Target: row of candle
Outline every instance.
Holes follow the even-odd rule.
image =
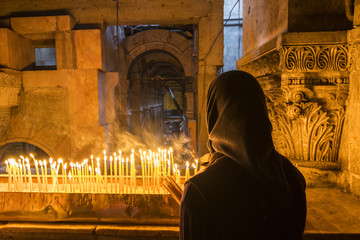
[[[135,164],[135,153],[133,149],[129,157],[124,157],[121,150],[108,156],[105,151],[102,159],[91,156],[90,159],[85,159],[81,162],[69,163],[65,162],[60,158],[56,161],[50,158],[49,161],[36,159],[34,155],[30,154],[30,157],[34,163],[35,175],[31,172],[30,159],[27,157],[20,156],[20,159],[16,160],[12,158],[5,161],[6,165],[6,171],[8,175],[8,191],[18,191],[63,192],[67,193],[75,192],[86,193],[84,192],[99,193],[128,193],[132,194],[139,193],[165,193],[166,191],[161,186],[162,176],[171,176],[180,185],[183,179],[187,180],[190,176],[190,165],[188,160],[185,165],[185,176],[181,176],[180,168],[174,162],[173,152],[171,148],[169,149],[160,149],[156,152],[150,150],[146,151],[139,150],[140,162],[139,166]],[[193,173],[197,174],[198,164],[196,158],[192,165]],[[137,171],[136,166],[140,167],[142,171]]]

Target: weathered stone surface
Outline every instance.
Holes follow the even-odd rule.
[[[270,4],[262,0],[244,0],[243,16],[243,29],[244,33],[243,40],[243,55],[247,54],[253,50],[270,41],[275,38],[280,34],[288,32],[313,32],[330,31],[347,30],[352,28],[352,23],[345,17],[345,5],[342,1],[334,0],[329,1],[295,0],[283,0],[274,2]],[[321,14],[318,13],[321,8]]]
[[[77,68],[82,69],[102,69],[103,67],[102,57],[101,44],[101,31],[96,29],[94,30],[77,30],[73,31],[76,51],[76,64]]]
[[[116,22],[116,2],[102,1],[87,1],[81,3],[81,8],[71,2],[49,2],[37,1],[24,4],[20,2],[15,3],[7,0],[1,2],[0,15],[3,19],[11,15],[12,26],[18,31],[32,39],[37,44],[52,44],[54,39],[57,50],[57,69],[101,69],[107,71],[121,70],[121,77],[126,82],[128,73],[124,68],[129,65],[120,64],[119,69],[115,69],[114,47],[111,29],[106,28],[104,22],[113,26]],[[165,41],[158,43],[154,42],[146,46],[139,46],[134,57],[148,50],[162,49],[174,55],[175,54],[183,66],[185,75],[190,76],[194,79],[198,77],[200,84],[194,84],[194,88],[200,85],[199,90],[205,93],[208,83],[202,84],[202,81],[209,82],[216,76],[216,66],[222,66],[222,32],[223,14],[222,9],[223,1],[195,1],[191,0],[177,1],[160,1],[153,2],[143,1],[124,1],[119,9],[119,24],[133,25],[138,24],[160,24],[170,26],[176,24],[199,24],[197,30],[197,41],[200,47],[196,53],[193,52],[193,40],[189,40],[173,32],[167,33]],[[105,34],[97,34],[83,33],[85,39],[77,33],[84,30],[71,31],[74,22],[82,24],[101,23]],[[69,16],[30,17],[29,22],[26,18],[20,19],[34,11],[43,13],[47,12],[57,14],[67,14],[73,16],[75,21]],[[207,152],[206,144],[207,138],[207,131],[202,131],[198,139],[202,142],[200,154]],[[198,70],[193,61],[197,59],[198,53],[202,62],[206,61],[206,68]],[[199,113],[202,129],[205,125],[204,108]],[[125,93],[120,97],[120,106],[126,106],[127,97]],[[127,113],[126,109],[120,109],[123,114],[121,120],[125,122]],[[204,94],[194,102],[196,106],[198,99],[203,99]],[[154,36],[158,40],[164,35]],[[119,56],[123,54],[120,45]],[[127,93],[127,88],[119,90]],[[73,107],[69,102],[69,110]],[[119,36],[120,43],[123,36]],[[23,24],[21,28],[17,27]],[[110,54],[107,53],[110,48]]]
[[[74,27],[75,23],[74,19],[68,15],[61,16],[49,16],[27,17],[15,17],[10,19],[11,23],[11,29],[20,34],[26,36],[31,39],[35,40],[36,39],[41,39],[54,38],[56,31],[70,31]]]
[[[27,142],[32,141],[34,145],[39,146],[49,152],[51,157],[61,157],[71,159],[77,158],[80,159],[92,153],[99,152],[104,148],[105,138],[104,128],[99,126],[99,121],[98,70],[60,70],[58,71],[28,71],[23,73],[23,86],[24,90],[21,95],[18,113],[12,117],[9,130],[1,137],[2,141],[7,141],[13,139]]]
[[[345,180],[347,175],[344,171],[347,167],[347,163],[343,159],[343,155],[339,153],[341,139],[347,135],[342,135],[343,125],[347,115],[346,108],[349,91],[349,64],[350,60],[349,49],[345,32],[315,32],[313,33],[287,33],[280,35],[274,40],[256,49],[236,62],[239,69],[246,71],[256,76],[266,95],[270,118],[273,125],[273,137],[275,145],[278,151],[298,164],[310,186],[331,186],[340,185],[344,190],[349,190],[349,184]]]
[[[357,28],[348,32],[349,46],[349,55],[350,61],[349,65],[350,75],[350,80],[349,97],[347,101],[348,108],[347,108],[341,145],[340,146],[340,154],[344,167],[344,173],[339,183],[345,188],[345,190],[353,192],[360,196],[360,140],[359,136],[360,134],[360,128],[359,124],[360,114],[359,115],[360,107],[360,87],[359,83],[360,69],[360,60],[359,56],[360,46],[360,32]]]
[[[58,70],[65,69],[72,69],[76,68],[76,53],[75,44],[73,38],[73,32],[69,31],[59,31],[55,33],[55,37],[56,57],[56,66]]]
[[[151,2],[145,0],[137,1],[130,0],[120,3],[119,11],[119,21],[120,25],[153,24],[162,24],[166,23],[175,24],[189,24],[196,23],[202,17],[207,17],[214,8],[214,4],[210,1],[204,0],[197,1],[191,0],[175,1],[159,0]],[[101,20],[114,25],[116,24],[116,1],[99,0],[93,0],[83,1],[75,4],[71,1],[50,2],[40,0],[29,3],[28,1],[18,2],[14,2],[10,0],[5,0],[1,2],[0,15],[1,17],[9,16],[14,12],[54,11],[70,13],[79,23],[97,23]]]
[[[21,73],[22,72],[8,69],[1,69],[0,67],[0,107],[4,108],[9,108],[13,106],[18,106],[19,102],[18,96],[21,89]]]
[[[202,18],[199,22],[199,27],[198,31],[199,35],[198,54],[199,59],[197,81],[198,79],[197,88],[197,93],[198,95],[196,100],[197,108],[197,120],[198,154],[201,156],[208,152],[207,145],[208,134],[206,128],[206,109],[207,91],[210,84],[217,74],[217,68],[223,65],[223,33],[221,30],[223,26],[223,21],[218,21],[217,19],[223,19],[223,1],[212,1],[212,13],[206,18]]]
[[[34,62],[34,51],[33,46],[30,40],[17,34],[17,33],[5,28],[0,28],[0,65],[9,68],[17,70],[21,70]]]

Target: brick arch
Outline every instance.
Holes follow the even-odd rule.
[[[49,157],[56,159],[55,158],[55,154],[48,148],[42,144],[38,142],[31,140],[33,139],[23,138],[14,138],[10,139],[0,142],[0,147],[1,147],[7,144],[18,142],[22,142],[31,144],[41,149],[46,153],[50,156]]]
[[[126,67],[126,72],[128,72],[132,62],[139,56],[144,53],[149,51],[156,50],[160,50],[165,51],[173,55],[181,64],[184,70],[185,76],[192,76],[192,63],[193,45],[193,41],[185,38],[185,37],[178,33],[167,30],[155,29],[141,32],[134,35],[126,39],[125,44],[127,62]]]

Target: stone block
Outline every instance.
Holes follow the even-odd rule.
[[[108,72],[105,74],[106,78],[106,87],[105,91],[106,99],[106,121],[107,123],[111,123],[114,121],[115,117],[115,88],[117,85],[119,81],[119,74],[116,72],[112,73]]]
[[[76,64],[77,68],[82,69],[103,69],[102,53],[101,44],[101,31],[97,29],[93,30],[77,30],[73,31],[74,35],[75,46],[76,56]]]
[[[56,58],[57,69],[59,70],[64,69],[72,69],[76,68],[75,48],[74,46],[73,33],[70,31],[60,31],[55,33]]]
[[[75,19],[68,15],[64,15],[62,16],[57,16],[57,30],[62,31],[69,31],[74,27],[75,23]]]
[[[13,69],[17,70],[21,70],[34,62],[34,49],[32,44],[30,40],[10,30],[5,28],[0,28],[0,65]]]
[[[55,16],[42,16],[40,17],[19,17],[11,18],[11,26],[12,30],[22,35],[33,34],[53,33],[57,30],[56,25],[57,27],[57,17]]]
[[[103,33],[101,42],[102,44],[102,57],[104,70],[111,72],[117,71],[116,70],[117,66],[116,65],[117,61],[116,56],[116,48],[114,42],[114,37],[113,32],[112,32],[110,27],[107,27]]]
[[[50,34],[55,34],[55,31],[70,31],[75,24],[75,20],[71,16],[67,15],[61,16],[49,16],[27,17],[17,17],[11,18],[11,28],[16,32],[22,35],[29,35]]]
[[[98,150],[104,148],[105,137],[104,128],[99,125],[99,95],[98,91],[99,75],[99,70],[60,70],[56,71],[29,71],[23,72],[23,87],[26,98],[20,102],[19,111],[19,120],[13,124],[13,132],[20,136],[26,135],[27,138],[37,140],[55,152],[56,150],[56,156],[74,158],[78,157],[82,158],[81,152],[87,154],[94,149]],[[71,149],[71,152],[66,152],[66,149]],[[63,141],[67,142],[64,146]]]

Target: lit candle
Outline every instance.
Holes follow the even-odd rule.
[[[187,181],[189,177],[189,163],[190,162],[186,161],[186,168],[185,177],[185,181]]]
[[[198,161],[199,160],[195,159],[195,174],[197,174],[198,170]]]
[[[12,190],[11,189],[11,173],[9,164],[7,160],[5,161],[6,167],[6,171],[8,174],[8,191]]]
[[[51,174],[52,184],[54,182],[53,169],[53,160],[51,157],[49,160],[50,176]]]
[[[72,180],[71,181],[72,175],[70,170],[69,172],[69,176],[70,188],[70,192],[74,192]]]
[[[126,167],[125,171],[126,181],[126,193],[128,193],[128,164],[129,160],[130,159],[126,158]]]
[[[43,190],[41,189],[40,180],[40,179],[38,167],[38,161],[37,160],[33,160],[35,161],[35,165],[37,177],[39,191]]]
[[[114,173],[115,189],[115,193],[117,193],[118,186],[117,171],[117,157],[115,152],[114,155]]]
[[[67,167],[67,163],[65,163],[64,166],[64,189],[66,194],[67,190],[67,176],[66,178],[67,172],[66,171]]]
[[[93,155],[91,155],[91,169],[93,170],[91,175],[92,177],[92,182],[96,181],[94,179],[94,164]]]
[[[110,156],[110,182],[111,194],[113,191],[113,177],[112,164],[113,158],[114,157]]]
[[[19,157],[23,160],[22,161],[23,177],[25,184],[25,189],[27,189],[27,170],[24,157],[22,156]]]
[[[176,181],[179,185],[181,184],[180,181],[180,170],[177,170]]]
[[[42,185],[46,184],[45,183],[44,174],[43,165],[41,160],[39,160],[39,163],[41,171],[42,181]],[[45,190],[45,185],[44,188]]]
[[[121,188],[121,192],[124,192],[124,184],[125,186],[124,181],[124,169],[123,169],[125,166],[124,162],[124,158],[121,158],[121,165],[122,163],[121,170],[121,185],[120,183]]]
[[[46,193],[48,190],[48,186],[47,171],[47,164],[46,160],[43,160],[44,169],[45,175],[45,187]]]
[[[143,193],[145,193],[144,190],[145,186],[145,182],[144,169],[144,157],[143,157],[141,149],[140,150],[141,163],[142,177],[143,187],[142,185],[143,189]]]
[[[56,170],[56,182],[57,180],[56,184],[56,188],[58,192],[60,191],[59,186],[58,177],[60,164],[58,164]]]
[[[93,191],[94,183],[95,182],[91,181],[90,186],[90,192],[92,192]],[[89,166],[90,175],[93,176],[93,173],[92,168],[93,167]],[[95,192],[95,189],[94,190]]]
[[[58,164],[59,168],[61,164],[62,165],[61,169],[62,173],[62,178],[63,176],[62,181],[62,182],[65,188],[64,182],[65,182],[64,164],[64,163],[62,159],[60,157],[58,160]]]
[[[104,155],[104,176],[106,181],[107,175],[107,166],[106,162],[107,158],[106,154],[106,150],[103,151]]]
[[[122,158],[121,155],[122,155],[122,151],[120,150],[118,150],[119,154],[118,157],[119,165],[118,163],[119,167],[118,165],[119,170],[118,171],[119,177],[118,182],[119,180],[119,187],[118,192],[121,192],[122,190],[122,184],[121,179],[122,171],[121,173],[122,166],[121,162]]]
[[[24,176],[23,175],[23,168],[20,160],[19,158],[18,162],[20,177],[20,190],[23,190],[24,187],[23,182],[23,177],[26,177]]]
[[[173,150],[171,147],[170,147],[170,151],[171,163],[171,168],[175,167],[174,166]],[[173,172],[173,176],[175,176],[175,172]]]

